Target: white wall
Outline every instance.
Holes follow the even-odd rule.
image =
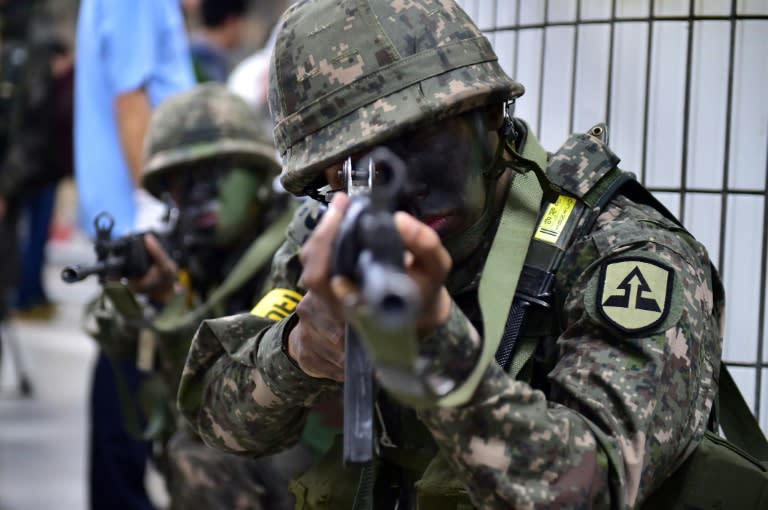
[[[725,360],[742,365],[731,370],[749,403],[759,414],[762,427],[768,431],[768,316],[766,264],[768,249],[768,210],[766,184],[768,160],[768,0],[458,0],[490,38],[506,71],[526,86],[526,94],[517,101],[516,114],[530,122],[547,149],[555,150],[571,131],[585,131],[594,124],[607,119],[612,147],[622,159],[622,168],[635,172],[708,248],[724,279],[728,302],[724,351]]]

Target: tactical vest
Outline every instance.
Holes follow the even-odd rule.
[[[530,382],[533,377],[533,356],[537,349],[546,348],[541,339],[558,337],[551,307],[535,305],[550,297],[551,281],[558,268],[559,256],[578,235],[590,231],[591,223],[614,196],[621,193],[635,201],[652,207],[679,225],[675,217],[629,174],[618,169],[618,160],[599,138],[606,128],[599,124],[588,135],[574,134],[556,155],[565,156],[586,153],[602,155],[590,159],[587,168],[581,168],[578,178],[554,173],[547,167],[547,177],[559,194],[544,200],[534,236],[528,251],[496,360],[512,377]],[[718,407],[727,408],[722,425],[727,434],[735,434],[731,442],[717,435],[717,411],[702,442],[676,471],[641,507],[650,509],[768,508],[768,446],[755,420],[726,370],[722,370]],[[414,480],[416,506],[418,510],[466,510],[474,508],[466,490],[441,454],[426,459],[423,450],[382,448],[383,457],[376,460],[373,473],[399,466],[404,474],[400,480]],[[311,469],[292,482],[291,489],[297,499],[297,510],[351,509],[377,507],[372,501],[360,502],[360,489],[373,483],[366,469],[341,466],[341,440]],[[432,440],[425,435],[425,427],[413,417],[411,423],[403,427],[421,436],[413,444],[425,444]],[[519,301],[521,297],[531,306],[521,335],[522,313]],[[738,446],[747,448],[762,460],[757,460]],[[547,223],[542,220],[548,217],[557,221]]]
[[[157,316],[147,318],[145,307],[140,304],[132,292],[122,282],[106,282],[103,287],[103,293],[86,306],[83,329],[96,340],[107,357],[114,363],[118,360],[135,360],[139,368],[152,374],[142,382],[137,399],[133,396],[119,370],[114,372],[124,424],[128,432],[140,439],[167,439],[175,428],[176,416],[175,396],[179,378],[194,332],[204,319],[225,314],[225,304],[229,298],[246,286],[253,285],[255,295],[261,295],[259,286],[263,284],[259,278],[269,266],[272,257],[282,243],[284,233],[293,215],[295,205],[291,203],[251,244],[232,269],[225,280],[209,294],[207,301],[193,308],[188,301],[189,293],[176,293]]]

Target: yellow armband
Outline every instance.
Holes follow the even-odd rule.
[[[251,311],[252,315],[276,321],[282,320],[294,312],[298,304],[303,297],[300,293],[290,289],[277,288],[270,291],[263,297]]]

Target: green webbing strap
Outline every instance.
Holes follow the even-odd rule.
[[[513,296],[509,290],[516,288],[525,257],[535,228],[543,192],[534,171],[523,174],[515,174],[498,229],[485,265],[479,288],[479,303],[483,313],[484,333],[485,340],[480,358],[473,372],[462,386],[440,401],[438,405],[449,407],[461,405],[468,400],[476,388],[488,364],[492,362],[503,333]],[[546,153],[542,150],[531,155],[537,159],[536,164],[546,164]],[[530,132],[527,146],[531,143],[541,148]]]
[[[288,207],[283,212],[259,237],[248,249],[235,266],[222,284],[212,293],[210,301],[220,301],[238,289],[259,270],[267,263],[271,262],[272,257],[284,240],[286,230],[291,221],[294,211],[293,207]]]
[[[104,314],[104,300],[109,299],[117,311],[127,319],[137,324],[143,319],[143,312],[132,293],[123,283],[109,281],[104,284],[101,296],[86,306],[84,319],[92,315],[98,323],[97,331],[86,328],[93,336],[101,338],[100,342],[104,343],[102,350],[112,366],[123,424],[127,432],[136,439],[149,440],[158,437],[167,427],[170,418],[163,402],[167,401],[167,392],[157,376],[151,376],[141,383],[138,394],[133,394],[120,368],[121,361],[136,361],[132,359],[127,359],[120,350],[121,346],[114,344],[121,338],[113,318]],[[146,425],[142,427],[142,420],[139,414],[140,407],[146,415]],[[131,355],[135,358],[137,349],[132,349]]]
[[[251,245],[235,266],[221,285],[214,291],[206,302],[195,310],[180,317],[175,314],[162,314],[153,321],[153,326],[160,332],[170,333],[191,322],[199,322],[222,301],[241,287],[270,261],[273,255],[283,241],[286,230],[293,216],[294,208],[289,206]]]
[[[131,290],[123,283],[116,281],[108,281],[103,284],[103,292],[113,304],[116,310],[124,317],[130,321],[141,321],[144,317],[143,310],[136,300],[135,296]]]
[[[511,378],[516,379],[527,362],[528,362],[535,352],[538,342],[538,338],[532,337],[525,337],[517,347],[513,355],[508,373]]]
[[[605,172],[606,165],[615,163],[619,160],[600,143],[600,151],[590,150],[590,146],[599,145],[590,137],[575,137],[575,141],[564,145],[565,149],[555,154],[555,158],[564,151],[580,151],[584,150],[594,154],[602,154],[602,158],[590,160],[590,168],[594,170],[604,172],[603,176],[593,184],[591,188],[584,190],[580,188],[581,182],[560,178],[560,187],[566,192],[578,197],[590,208],[581,214],[592,214],[591,208],[602,209],[619,190],[627,183],[635,180],[633,175],[622,171],[616,166]],[[509,364],[508,374],[513,378],[517,378],[523,368],[535,352],[537,345],[537,339],[525,337],[521,339],[520,345],[516,345],[520,331],[504,332],[504,341],[511,343],[512,353],[512,358]],[[560,253],[555,250],[532,250],[538,258],[535,265],[539,267],[549,267],[551,272],[557,272],[559,263],[555,263]],[[580,237],[585,229],[591,228],[591,222],[583,222],[581,229],[570,230],[563,246],[564,250],[571,244],[572,240]],[[541,260],[542,253],[548,253],[552,260]],[[545,242],[533,238],[532,245]],[[509,321],[502,321],[506,328],[510,327]],[[510,346],[502,346],[499,350],[510,349]],[[525,264],[533,263],[526,257]],[[552,169],[548,166],[547,171]]]
[[[725,363],[721,363],[718,398],[720,425],[727,439],[753,456],[763,461],[768,461],[768,442],[744,398],[726,366]]]
[[[624,172],[617,167],[613,167],[603,178],[598,181],[596,185],[585,194],[582,199],[588,206],[602,209],[627,182],[634,180],[634,176],[630,173]]]

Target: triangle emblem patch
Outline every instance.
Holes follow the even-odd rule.
[[[670,309],[674,276],[672,269],[656,260],[639,257],[614,258],[601,267],[598,284],[596,308],[604,319],[610,324],[621,331],[634,334],[652,329],[665,319]]]

